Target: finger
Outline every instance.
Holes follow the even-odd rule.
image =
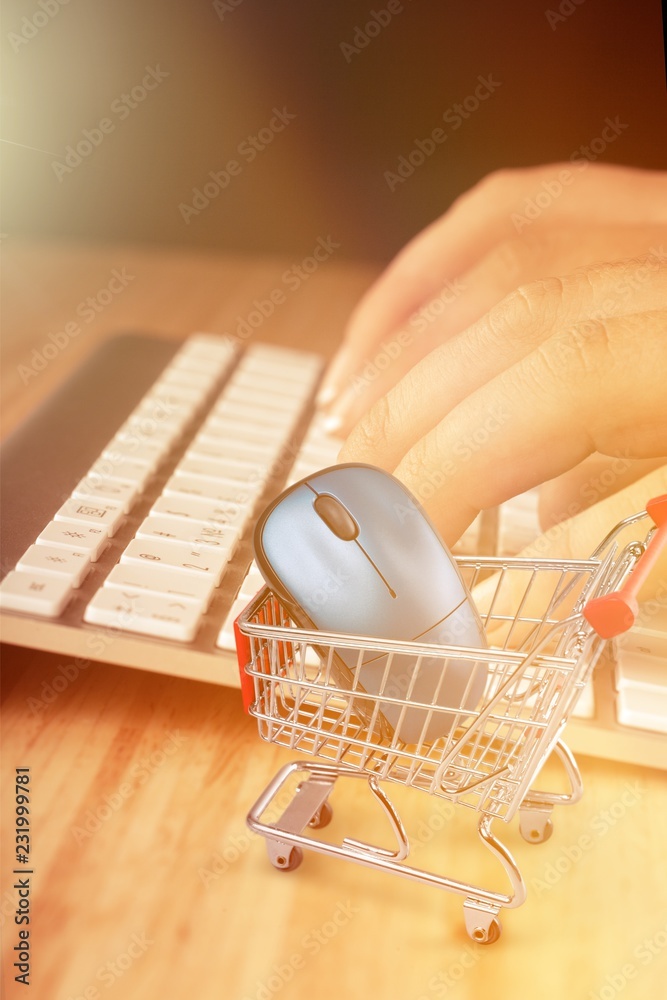
[[[536,282],[519,289],[468,330],[434,351],[411,370],[386,397],[381,398],[350,434],[341,452],[340,461],[367,462],[392,471],[403,456],[442,419],[469,396],[505,370],[525,359],[554,333],[594,316],[616,316],[641,309],[659,309],[667,300],[667,264],[649,266],[633,260],[619,263],[585,267],[564,278]]]
[[[494,172],[457,199],[445,214],[408,243],[364,296],[352,315],[341,350],[326,376],[318,398],[321,406],[330,404],[363,359],[372,355],[372,348],[405,322],[421,305],[435,297],[443,287],[470,268],[495,245],[516,236],[519,217],[534,230],[566,222],[642,223],[654,224],[667,221],[667,173],[584,162],[574,165],[562,163],[533,168]],[[530,220],[522,214],[531,199],[546,192],[549,200],[548,211],[540,210],[537,218]]]
[[[533,559],[587,559],[612,529],[624,519],[645,509],[648,500],[667,492],[667,463],[582,512],[549,529],[520,553],[521,557]],[[487,636],[493,645],[504,645],[512,624],[503,624],[502,618],[512,619],[520,606],[523,617],[542,618],[558,581],[555,575],[543,569],[537,574],[528,600],[522,604],[527,582],[527,573],[506,573],[502,579],[495,573],[472,590],[473,599],[483,618],[493,609],[493,617],[487,625]],[[648,601],[667,590],[667,549],[653,567],[640,592],[640,601]],[[624,544],[632,540],[643,540],[648,528],[643,523],[626,530],[619,540]],[[509,644],[515,649],[522,637],[520,630],[514,630]],[[555,617],[564,618],[571,609],[571,603],[560,606]]]
[[[667,340],[664,335],[667,309],[582,323],[554,335],[539,348],[467,397],[405,455],[394,472],[421,501],[448,543],[455,541],[482,509],[496,505],[570,469],[596,450],[609,455],[628,453],[643,458],[667,453],[667,411],[664,404],[664,373],[667,368]]]
[[[517,287],[540,278],[570,273],[578,267],[597,261],[644,257],[656,266],[667,258],[662,246],[667,240],[665,226],[605,226],[590,230],[574,229],[554,230],[509,241],[495,247],[457,282],[441,290],[440,295],[413,315],[404,329],[392,334],[352,377],[350,383],[330,409],[327,426],[330,432],[345,436],[375,401],[388,392],[410,368],[435,347],[474,323]],[[614,288],[618,301],[611,304],[612,311],[631,311],[634,307],[620,290]]]
[[[571,518],[552,526],[521,552],[520,556],[546,558],[586,558],[597,546],[617,523],[638,511],[644,510],[648,500],[667,493],[667,464],[662,464],[644,476]],[[640,600],[653,594],[660,582],[667,584],[667,551],[664,551],[649,575],[646,587],[640,591]],[[634,529],[630,528],[627,533],[632,536],[633,531]]]
[[[667,462],[667,456],[645,459],[633,459],[626,455],[611,457],[596,453],[565,474],[541,485],[539,501],[539,515],[542,528],[546,529],[578,514],[608,496],[623,489]]]

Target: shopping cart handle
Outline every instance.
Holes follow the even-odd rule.
[[[634,623],[638,613],[638,593],[658,558],[667,541],[667,494],[650,500],[646,507],[646,512],[652,519],[657,528],[648,546],[631,571],[623,587],[616,591],[591,600],[583,609],[584,617],[601,638],[607,639],[612,638],[630,629]]]

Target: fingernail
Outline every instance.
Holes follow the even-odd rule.
[[[350,420],[350,415],[355,412],[358,395],[354,388],[348,387],[338,394],[335,402],[323,421],[323,427],[326,433],[334,435],[344,432]]]
[[[324,419],[323,426],[325,433],[334,435],[339,431],[343,423],[342,417],[336,414],[331,414]]]
[[[320,408],[324,408],[334,401],[338,393],[338,391],[335,385],[325,383],[320,388],[316,396],[316,405]]]

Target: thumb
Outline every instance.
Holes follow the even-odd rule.
[[[667,493],[667,465],[664,465],[577,515],[550,528],[520,553],[520,557],[537,560],[556,559],[586,559],[621,520],[644,510],[650,498]],[[544,568],[534,574],[529,569],[515,570],[494,574],[473,589],[473,599],[486,625],[487,636],[492,644],[503,646],[509,639],[509,648],[518,648],[535,626],[535,621],[514,623],[515,616],[525,619],[541,620],[547,612],[556,589],[560,584],[561,571]],[[639,594],[640,601],[648,600],[667,587],[667,550],[661,553]],[[633,540],[643,540],[649,529],[649,524],[645,522],[625,528],[616,539],[618,550]],[[559,620],[570,614],[582,589],[579,585],[574,587],[558,608],[553,608],[549,616]]]

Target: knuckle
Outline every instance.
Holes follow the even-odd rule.
[[[505,190],[508,184],[507,171],[503,170],[497,170],[485,175],[466,191],[462,192],[455,201],[455,206],[488,202],[493,202],[500,194],[501,190]]]
[[[614,352],[612,348],[612,338],[608,324],[602,319],[592,318],[579,323],[569,331],[569,341],[573,352],[573,356],[583,374],[599,373],[606,366],[606,362],[614,362]]]
[[[370,455],[383,452],[391,440],[392,412],[387,396],[381,396],[366,415],[355,428],[350,437],[350,444],[357,450]]]
[[[510,296],[512,306],[525,314],[530,321],[545,319],[552,313],[559,309],[562,304],[564,289],[563,281],[554,275],[537,279],[527,283],[519,285]]]
[[[544,345],[538,349],[538,356],[542,366],[553,380],[565,381],[575,389],[581,382],[604,378],[610,366],[616,363],[613,347],[613,340],[609,327],[605,321],[591,318],[575,325],[553,337]]]
[[[470,188],[459,195],[453,203],[452,208],[488,202],[494,204],[496,200],[516,190],[518,186],[518,180],[522,172],[521,168],[516,169],[510,168],[500,168],[485,175]]]
[[[392,283],[407,283],[411,281],[419,274],[420,270],[419,235],[411,239],[397,254],[389,266],[388,271],[391,277]]]
[[[503,167],[490,172],[480,179],[462,198],[470,196],[481,196],[492,200],[499,196],[513,196],[525,194],[528,186],[543,179],[557,175],[558,171],[569,165],[561,163],[552,163],[543,166]]]
[[[649,252],[613,261],[595,262],[578,270],[577,274],[584,274],[592,286],[597,285],[601,291],[606,290],[620,294],[640,290],[651,282],[662,283],[667,275],[667,262],[657,252]]]
[[[554,253],[568,237],[559,232],[548,231],[526,232],[521,235],[503,240],[488,253],[487,260],[493,271],[501,277],[514,279],[522,275],[531,275],[551,266],[553,262]]]
[[[540,277],[533,280],[532,275],[546,275],[541,280],[549,281],[549,273],[557,264],[563,250],[569,250],[572,243],[572,231],[564,228],[550,228],[539,230],[531,230],[511,238],[504,239],[489,252],[487,258],[493,270],[502,277],[516,278],[523,274],[529,276],[529,280],[540,281]]]
[[[492,193],[502,192],[512,194],[523,194],[528,186],[545,176],[552,176],[559,168],[559,164],[548,164],[544,166],[503,167],[490,172],[478,182],[478,186],[485,188]]]
[[[477,188],[489,191],[505,190],[515,187],[518,181],[524,172],[523,168],[507,168],[503,167],[492,171],[483,177],[478,183]]]
[[[513,280],[523,273],[530,262],[530,253],[527,240],[521,237],[514,239],[508,239],[496,245],[487,255],[485,265],[494,276],[500,281],[509,279]]]
[[[491,310],[488,317],[490,327],[499,341],[521,342],[526,336],[533,337],[536,325],[542,328],[548,327],[555,319],[562,305],[564,294],[564,285],[560,278],[548,277],[520,285]]]
[[[402,459],[399,467],[396,471],[397,476],[410,487],[420,500],[418,484],[426,480],[429,467],[424,439],[416,442]]]

